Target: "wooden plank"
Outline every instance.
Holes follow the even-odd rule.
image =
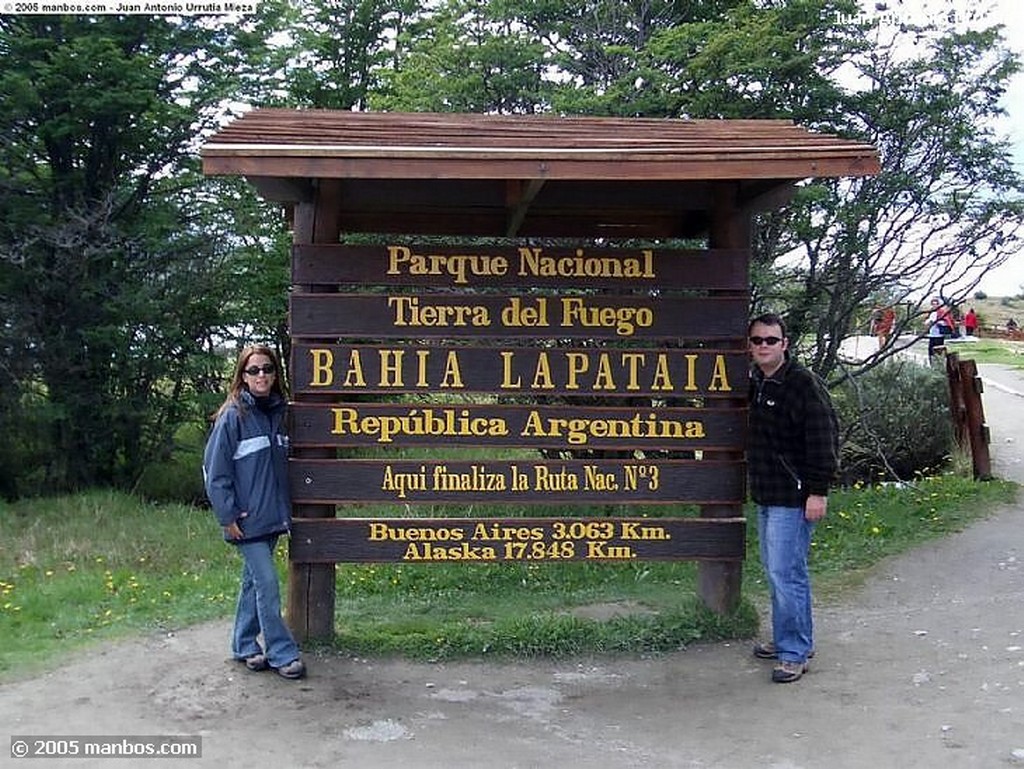
[[[601,504],[663,504],[685,502],[704,504],[741,503],[744,493],[744,463],[736,462],[680,460],[506,460],[483,461],[411,460],[339,460],[291,459],[288,465],[292,500],[297,503],[387,503],[410,504],[430,503]]]
[[[510,395],[656,396],[662,398],[734,398],[746,392],[748,377],[748,359],[746,351],[705,348],[688,349],[528,347],[484,348],[448,344],[392,346],[296,343],[292,349],[292,392],[297,395],[328,393],[459,393],[482,392]]]
[[[293,280],[298,283],[452,287],[656,288],[660,290],[689,289],[747,290],[749,251],[741,249],[688,250],[558,249],[530,246],[516,248],[421,246],[414,245],[354,246],[318,245],[296,245],[293,251]]]
[[[693,238],[701,231],[695,221],[705,222],[703,215],[686,210],[679,212],[663,210],[640,209],[641,203],[624,200],[622,209],[551,209],[535,204],[520,227],[520,235],[533,238],[571,238],[666,239]],[[498,236],[505,230],[507,215],[503,209],[472,207],[468,209],[437,207],[409,209],[396,197],[395,210],[388,212],[357,210],[351,207],[344,212],[342,219],[347,231],[375,233],[390,227],[396,219],[402,220],[404,232],[420,236],[466,237],[471,238]],[[434,196],[439,198],[448,194],[447,189],[437,189]]]
[[[721,519],[671,518],[450,518],[428,519],[390,518],[353,518],[345,519],[296,519],[293,524],[289,555],[292,563],[454,563],[544,563],[572,561],[618,562],[640,560],[714,560],[742,561],[745,550],[746,521],[742,518]]]
[[[293,338],[319,337],[424,339],[443,338],[564,339],[678,339],[697,333],[703,339],[743,337],[746,329],[747,296],[706,298],[651,296],[467,294],[462,292],[437,294],[292,294],[290,301],[290,330]]]
[[[628,181],[641,179],[686,181],[764,179],[800,180],[810,178],[876,176],[880,167],[877,157],[866,151],[819,152],[811,148],[793,153],[752,152],[731,154],[723,147],[718,152],[654,155],[634,155],[627,150],[570,157],[511,157],[497,153],[459,154],[449,157],[408,152],[380,152],[370,156],[347,157],[340,149],[327,147],[321,153],[288,145],[264,149],[217,147],[209,145],[203,150],[203,172],[208,175],[231,175],[350,179],[435,179],[439,180],[484,179],[611,180]]]
[[[296,111],[263,109],[249,112],[220,130],[203,148],[203,154],[261,148],[280,151],[282,147],[323,147],[345,156],[397,150],[431,152],[439,155],[470,150],[539,155],[557,151],[567,154],[618,151],[647,155],[663,152],[783,151],[794,154],[817,149],[833,153],[845,151],[877,152],[873,146],[806,129],[789,121],[753,120],[674,120],[633,118],[469,115],[459,114],[428,115],[356,113],[344,111]]]
[[[412,447],[417,446],[475,446],[577,449],[610,449],[647,451],[722,450],[742,451],[746,438],[746,408],[731,408],[603,407],[474,404],[354,403],[309,404],[295,403],[290,407],[290,439],[292,447],[311,446],[355,447],[364,446]]]

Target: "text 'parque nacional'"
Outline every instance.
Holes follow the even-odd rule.
[[[594,277],[653,281],[656,277],[652,251],[643,249],[637,257],[619,256],[586,256],[584,249],[577,249],[573,255],[553,257],[544,255],[542,247],[519,247],[514,258],[499,254],[418,254],[404,246],[390,245],[388,249],[388,275],[398,275],[404,273],[414,276],[427,276],[446,275],[451,276],[455,284],[466,285],[473,278],[504,277],[511,271],[522,277],[546,277],[579,278]]]

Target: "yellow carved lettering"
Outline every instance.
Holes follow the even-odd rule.
[[[445,388],[463,388],[464,386],[457,352],[453,350],[448,352],[446,360],[444,373],[441,382],[439,386]]]
[[[520,389],[522,386],[522,380],[520,376],[515,373],[513,366],[515,353],[512,351],[502,351],[500,354],[502,361],[502,380],[500,386],[503,389]]]
[[[353,349],[350,353],[348,364],[348,370],[342,385],[345,387],[366,387],[366,380],[363,370],[360,352],[358,349]]]
[[[333,365],[334,357],[332,351],[328,349],[315,348],[310,350],[310,355],[312,359],[312,366],[311,379],[309,385],[312,387],[323,387],[330,386],[333,382]]]
[[[711,381],[708,387],[708,391],[728,392],[733,391],[728,379],[725,355],[719,354],[715,356],[714,368]]]
[[[384,387],[395,387],[400,388],[403,386],[402,365],[404,354],[404,350],[380,350],[379,355],[380,359],[379,386]]]
[[[651,390],[670,392],[673,390],[673,386],[668,358],[664,353],[657,356],[655,372],[652,382]]]
[[[555,384],[551,373],[550,362],[546,352],[541,352],[538,358],[534,379],[531,385],[531,389],[555,389]]]

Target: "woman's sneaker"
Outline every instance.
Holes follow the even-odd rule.
[[[268,660],[263,653],[258,653],[245,658],[242,660],[249,671],[256,672],[266,670],[269,666]]]
[[[306,668],[304,664],[299,658],[285,665],[276,669],[278,674],[284,678],[293,680],[303,678],[306,672]]]

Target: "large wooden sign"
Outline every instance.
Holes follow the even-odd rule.
[[[633,518],[372,518],[296,519],[291,552],[292,561],[506,562],[569,560],[696,559],[741,560],[745,523],[736,518],[706,520],[656,517],[653,510],[686,504],[736,507],[744,498],[744,464],[736,459],[745,443],[748,361],[743,342],[747,310],[747,252],[556,248],[527,244],[504,247],[423,246],[403,243],[380,246],[303,245],[293,251],[293,279],[298,285],[290,300],[293,458],[290,463],[291,495],[296,504],[382,506],[458,505],[567,506],[583,511],[627,504],[639,512]]]

